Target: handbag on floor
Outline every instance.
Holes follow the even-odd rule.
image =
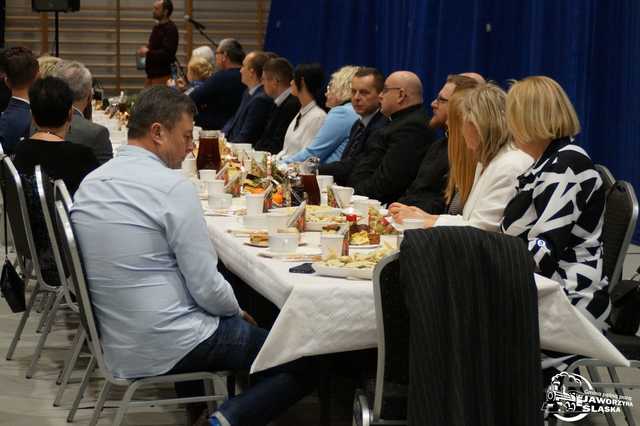
[[[640,282],[637,275],[632,280],[620,280],[611,293],[612,309],[608,321],[611,326],[611,331],[618,334],[627,335],[638,335],[640,327]]]
[[[4,233],[5,239],[4,243],[5,247],[5,259],[0,280],[0,291],[7,302],[12,312],[17,313],[22,312],[26,309],[25,294],[25,286],[24,282],[15,269],[8,257],[8,242],[7,219],[7,211],[5,202],[3,200],[3,210],[4,216],[3,220],[4,224]]]

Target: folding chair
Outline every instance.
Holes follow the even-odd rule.
[[[613,175],[609,169],[605,166],[600,164],[595,164],[594,167],[599,173],[603,181],[604,189],[608,196],[610,189],[615,185],[615,179]]]
[[[408,321],[408,315],[402,293],[396,291],[399,278],[399,253],[394,253],[381,260],[374,269],[373,283],[378,337],[378,345],[377,368],[374,387],[370,382],[366,389],[358,389],[355,394],[353,410],[353,424],[357,426],[390,425],[407,425],[408,361],[408,332],[406,328]]]
[[[84,269],[70,219],[62,202],[56,201],[56,232],[62,255],[66,262],[71,265],[70,278],[77,300],[82,324],[86,332],[87,343],[93,356],[87,369],[81,385],[80,394],[84,392],[90,376],[96,364],[105,381],[100,393],[89,425],[95,426],[101,413],[108,395],[113,386],[122,386],[126,389],[113,422],[114,426],[121,425],[129,407],[165,405],[169,404],[220,401],[224,400],[226,396],[213,394],[215,373],[207,372],[199,372],[148,377],[133,379],[123,379],[114,377],[106,367],[103,357],[103,352],[99,334],[97,329]],[[145,386],[197,380],[203,380],[205,387],[205,396],[196,397],[163,399],[157,400],[132,401],[133,396],[138,389]],[[72,420],[75,411],[69,413]]]
[[[47,317],[48,309],[53,302],[52,296],[60,290],[59,286],[53,286],[46,283],[41,270],[36,247],[31,227],[30,217],[21,178],[9,157],[5,156],[0,165],[4,179],[3,184],[3,190],[4,200],[7,204],[7,213],[13,237],[19,265],[27,282],[32,278],[37,280],[15,333],[6,356],[6,360],[11,360],[38,295],[43,295],[45,307],[38,329],[42,328]],[[40,355],[37,348],[32,358],[37,361]],[[31,377],[32,369],[31,367],[27,373],[27,378]]]
[[[638,202],[633,188],[628,182],[618,181],[610,188],[607,198],[602,236],[604,249],[603,251],[605,275],[609,277],[609,293],[614,288],[620,280],[625,257],[638,217]],[[613,389],[620,395],[624,395],[624,389],[640,389],[640,383],[625,383],[621,382],[616,370],[618,366],[595,359],[580,359],[571,364],[566,371],[573,372],[581,366],[586,367],[589,374],[593,380],[592,385],[596,390]],[[633,336],[625,336],[607,332],[606,336],[617,349],[630,360],[632,368],[640,368],[640,338]],[[629,407],[621,407],[626,420],[630,426],[636,425],[633,415]],[[606,367],[612,382],[603,382],[596,367]],[[614,425],[615,423],[610,413],[605,413],[606,418],[609,425]]]

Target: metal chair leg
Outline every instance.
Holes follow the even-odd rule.
[[[592,377],[595,382],[599,382],[601,383],[603,382],[601,377],[596,367],[588,366],[586,368],[590,377]],[[613,418],[611,414],[609,413],[604,413],[605,418],[609,426],[616,426]]]
[[[18,326],[14,334],[14,336],[6,356],[7,361],[12,359],[12,358],[18,342],[19,341],[27,320],[34,305],[37,296],[39,292],[39,284],[36,284],[25,310],[22,316]]]
[[[105,382],[101,391],[98,399],[96,403],[92,417],[89,423],[89,426],[95,426],[100,416],[105,402],[107,398],[109,392],[112,385],[110,382],[105,380]]]
[[[47,292],[43,296],[44,305],[43,303],[44,309],[40,317],[38,325],[36,329],[36,333],[41,333],[43,328],[44,327],[50,311],[51,311],[52,306],[55,301],[55,297],[54,293]]]
[[[56,407],[60,405],[64,393],[80,353],[85,341],[85,333],[84,328],[80,327],[76,334],[72,347],[69,352],[69,355],[61,372],[59,383],[59,387],[53,404]]]
[[[40,336],[29,367],[26,373],[26,378],[28,379],[32,378],[38,361],[41,355],[45,343],[55,321],[59,306],[62,300],[63,293],[60,289],[56,294],[51,306],[47,311],[46,319],[44,328]],[[51,296],[53,296],[52,292]]]
[[[125,416],[132,398],[134,394],[138,387],[137,383],[133,382],[127,389],[121,401],[115,417],[113,421],[112,426],[120,426]]]
[[[637,426],[632,412],[630,408],[626,406],[623,406],[622,409],[624,416],[628,426]],[[607,367],[609,375],[613,382],[617,383],[621,382],[616,370],[615,367]],[[616,393],[620,395],[625,396],[624,390],[621,388],[615,388]]]
[[[75,398],[73,402],[67,417],[67,422],[72,423],[74,420],[74,418],[87,386],[96,364],[95,358],[92,356],[86,369],[81,383]]]
[[[205,395],[209,396],[215,394],[215,383],[211,380],[203,380],[204,383]],[[216,408],[214,404],[214,401],[207,401],[207,407],[210,414],[214,412]]]

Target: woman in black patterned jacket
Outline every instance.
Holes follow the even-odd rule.
[[[535,158],[533,166],[518,178],[517,194],[505,208],[502,232],[522,238],[526,242],[541,275],[559,282],[572,304],[599,329],[604,330],[610,306],[607,279],[604,275],[601,237],[605,204],[605,194],[600,176],[586,152],[573,142],[580,129],[579,119],[567,95],[557,82],[545,76],[534,76],[515,83],[508,92],[506,109],[507,123],[518,148]],[[542,358],[542,368],[553,367],[563,370],[574,358],[570,355],[544,352]]]

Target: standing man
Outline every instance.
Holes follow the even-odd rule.
[[[189,95],[198,108],[198,113],[195,118],[196,125],[209,130],[220,130],[235,113],[239,106],[246,87],[242,82],[240,71],[245,55],[241,44],[236,39],[225,39],[220,42],[215,52],[215,60],[217,71],[201,85],[192,91]]]
[[[390,121],[380,110],[379,96],[383,89],[384,83],[384,75],[375,68],[363,67],[357,71],[352,80],[351,91],[351,102],[356,113],[360,116],[360,120],[356,121],[351,129],[348,143],[343,152],[340,160],[320,166],[320,174],[332,175],[337,185],[346,185],[349,175],[358,159],[366,155],[369,137],[374,131],[385,126]]]
[[[90,71],[82,64],[76,61],[63,61],[57,65],[53,72],[54,76],[60,78],[68,84],[73,94],[73,116],[69,131],[66,137],[67,141],[87,146],[91,149],[98,160],[100,164],[102,164],[113,158],[113,150],[107,128],[91,121],[84,117],[83,112],[86,108],[91,108],[92,92],[92,76]]]
[[[356,193],[380,201],[384,204],[397,200],[404,193],[415,178],[424,155],[435,139],[435,133],[428,126],[428,116],[423,106],[422,85],[418,75],[408,71],[399,71],[391,74],[386,80],[379,97],[382,113],[390,119],[390,123],[373,134],[367,154],[357,162],[350,176],[349,180]]]
[[[5,154],[9,155],[13,154],[14,148],[22,138],[28,138],[30,134],[31,114],[28,92],[38,75],[39,68],[36,58],[29,49],[22,47],[11,47],[4,52],[3,63],[6,84],[11,91],[11,98],[0,118],[0,143]]]
[[[173,5],[171,0],[156,0],[153,5],[153,18],[159,22],[154,26],[147,45],[143,46],[138,49],[138,55],[145,58],[145,70],[147,74],[147,78],[145,82],[145,87],[156,85],[165,85],[167,81],[171,78],[171,66],[176,60],[176,53],[178,46],[179,36],[177,28],[174,22],[169,19],[173,11]]]
[[[261,137],[273,108],[273,101],[265,92],[261,81],[264,65],[269,59],[265,53],[260,51],[253,51],[246,56],[240,69],[241,81],[247,88],[243,95],[241,103],[238,109],[232,118],[223,126],[223,131],[230,142],[247,143],[255,144]]]
[[[276,154],[282,150],[285,135],[289,125],[300,110],[300,103],[297,97],[291,95],[291,80],[293,80],[293,67],[287,59],[279,57],[271,59],[264,65],[263,70],[262,79],[265,93],[274,100],[275,107],[272,113],[260,140],[255,144],[254,149],[261,151],[266,151]]]

